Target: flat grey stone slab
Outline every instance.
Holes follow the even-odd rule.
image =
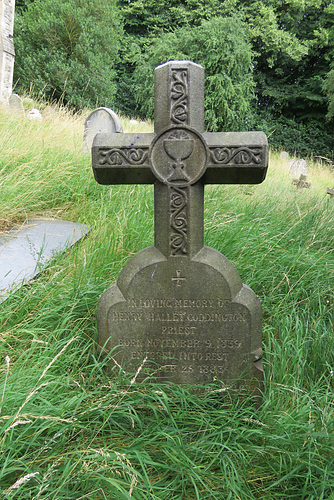
[[[31,279],[44,269],[51,258],[69,248],[86,234],[90,230],[89,226],[68,221],[53,219],[34,219],[1,235],[0,236],[0,303],[4,301],[9,296],[10,292]]]

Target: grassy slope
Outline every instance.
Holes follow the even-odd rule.
[[[0,308],[1,337],[0,348],[0,497],[20,499],[212,499],[334,499],[333,336],[334,232],[333,228],[334,204],[325,194],[326,187],[333,185],[333,172],[313,164],[309,176],[312,189],[297,191],[291,183],[286,166],[273,153],[267,179],[261,186],[211,186],[206,188],[205,223],[205,242],[225,254],[236,266],[242,278],[260,297],[263,307],[265,390],[263,406],[257,410],[249,401],[221,404],[219,383],[204,397],[191,395],[186,388],[131,383],[131,378],[118,374],[107,376],[103,369],[105,362],[97,357],[95,315],[98,298],[110,283],[115,280],[128,257],[153,242],[153,190],[151,186],[99,186],[93,179],[89,156],[82,154],[83,116],[73,117],[64,111],[45,108],[43,122],[30,122],[1,112],[0,209],[0,227],[4,229],[31,216],[54,216],[90,224],[93,230],[79,245],[55,259],[38,278],[12,295]],[[136,131],[148,131],[149,127],[137,125]],[[129,131],[130,122],[123,122],[125,131]]]

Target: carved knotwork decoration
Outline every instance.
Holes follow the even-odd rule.
[[[244,147],[217,147],[215,148],[210,148],[210,158],[213,163],[220,164],[248,165],[258,165],[262,162],[262,157],[263,149],[256,147],[252,148]]]
[[[186,69],[172,69],[171,92],[171,103],[170,118],[172,123],[177,124],[188,124],[188,73]]]
[[[142,165],[147,161],[148,157],[148,148],[111,148],[106,149],[100,148],[99,153],[98,165],[122,166],[129,165]]]
[[[178,188],[174,186],[170,186],[170,222],[172,231],[171,234],[171,255],[187,254],[187,228],[188,224],[187,217],[187,196],[185,188]]]

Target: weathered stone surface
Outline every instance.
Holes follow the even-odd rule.
[[[287,162],[290,158],[290,157],[289,153],[285,151],[281,151],[280,155],[280,159],[285,162]]]
[[[23,115],[25,114],[24,109],[23,103],[21,98],[18,94],[14,93],[12,93],[9,98],[9,106],[11,110],[15,113]]]
[[[304,175],[307,176],[308,172],[308,166],[307,162],[303,159],[299,159],[292,162],[290,168],[290,177],[296,178],[300,176],[300,175]]]
[[[89,115],[85,121],[84,140],[84,149],[90,153],[93,141],[96,134],[101,133],[121,133],[123,132],[120,120],[119,119],[115,112],[108,108],[104,107],[101,107],[96,109]]]
[[[38,109],[34,108],[33,108],[28,112],[27,117],[29,120],[33,120],[42,121],[43,118],[42,115]]]
[[[228,385],[256,385],[261,377],[254,364],[262,357],[261,344],[261,304],[248,286],[243,285],[237,272],[231,263],[220,253],[204,246],[193,259],[167,259],[153,246],[137,254],[123,270],[117,283],[108,289],[99,302],[98,317],[99,343],[108,351],[114,349],[113,358],[127,370],[134,372],[146,358],[142,373],[155,372],[160,380],[176,382],[180,384],[202,384],[212,381],[215,376]]]
[[[7,104],[12,91],[14,65],[15,53],[13,39],[14,16],[15,10],[15,0],[3,0],[0,4],[0,102]]]
[[[293,179],[292,184],[297,186],[297,189],[308,188],[312,187],[311,186],[311,182],[306,181],[307,177],[306,175],[302,174],[301,174],[299,178],[300,179]]]
[[[147,372],[154,373],[160,381],[169,381],[181,384],[206,384],[215,378],[223,381],[227,386],[257,388],[261,386],[261,330],[262,318],[260,302],[252,290],[243,284],[236,270],[229,260],[214,249],[204,246],[203,238],[204,184],[209,183],[261,183],[265,178],[268,162],[268,147],[265,135],[261,132],[225,133],[204,133],[204,71],[202,67],[188,61],[172,61],[156,68],[155,81],[155,134],[96,135],[92,150],[92,162],[95,179],[102,184],[155,183],[155,245],[142,250],[127,263],[116,282],[102,296],[99,302],[97,316],[100,348],[107,352],[112,351],[111,361],[134,373],[141,365],[141,376]]]
[[[330,195],[331,198],[334,197],[334,187],[332,188],[328,188],[326,189],[326,193]]]
[[[52,219],[35,219],[27,222],[21,226],[13,228],[11,231],[0,235],[0,303],[4,301],[9,295],[11,290],[14,290],[34,277],[46,266],[50,258],[56,254],[62,252],[74,244],[90,230],[88,226],[67,221]]]

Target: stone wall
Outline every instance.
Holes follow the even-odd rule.
[[[13,39],[14,18],[15,10],[15,0],[1,0],[0,7],[0,102],[4,102],[7,103],[12,91],[13,76],[15,53]]]

